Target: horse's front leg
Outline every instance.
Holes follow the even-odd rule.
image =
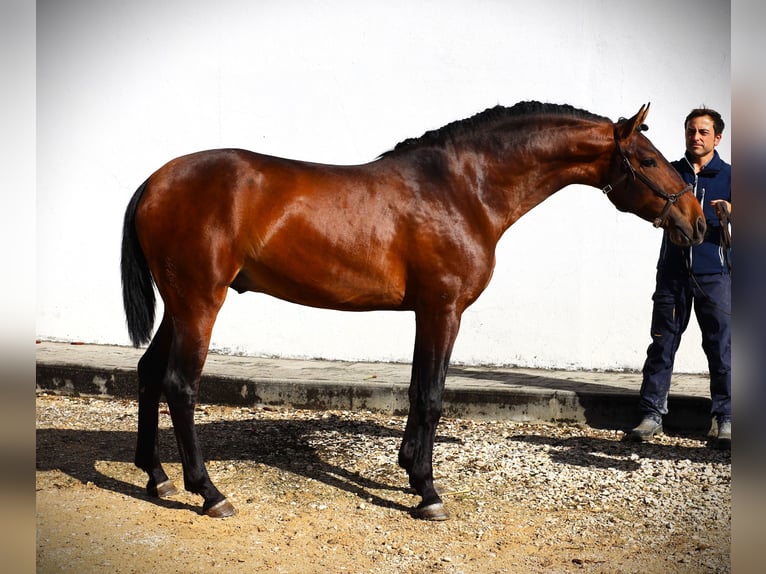
[[[445,378],[453,345],[459,328],[460,318],[459,313],[432,313],[418,312],[416,316],[416,335],[409,395],[410,407],[403,439],[399,453],[399,464],[407,471],[410,484],[423,499],[414,512],[415,517],[431,520],[446,520],[449,515],[438,492],[434,486],[432,460],[436,429],[441,415]]]

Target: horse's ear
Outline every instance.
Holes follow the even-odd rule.
[[[631,135],[635,131],[644,131],[648,129],[644,122],[648,114],[650,106],[650,102],[641,106],[640,110],[632,118],[618,122],[618,128],[620,135],[620,139],[625,139]]]

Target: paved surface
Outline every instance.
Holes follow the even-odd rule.
[[[636,407],[642,375],[632,372],[565,371],[455,365],[450,368],[446,382],[444,416],[470,418],[549,422],[582,422],[598,428],[628,429],[640,418]],[[366,410],[404,415],[408,408],[407,394],[410,372],[410,364],[299,360],[211,354],[205,364],[199,397],[200,402],[240,405],[284,406],[317,409]],[[41,342],[36,345],[37,391],[119,398],[137,398],[136,365],[144,350],[128,347]],[[710,424],[708,375],[678,374],[674,378],[665,425],[666,430],[706,432]]]

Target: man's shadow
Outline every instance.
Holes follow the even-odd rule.
[[[705,446],[688,446],[651,442],[636,443],[625,439],[619,440],[578,436],[561,438],[542,435],[532,435],[526,434],[510,437],[512,441],[552,447],[556,450],[549,451],[549,455],[553,461],[567,465],[584,467],[592,469],[612,469],[627,472],[633,472],[639,470],[642,460],[690,461],[712,463],[723,463],[730,462],[730,452],[711,449]]]
[[[415,492],[401,484],[383,483],[327,462],[309,441],[309,435],[318,432],[348,435],[352,440],[337,439],[352,450],[354,436],[397,438],[396,445],[390,454],[396,460],[398,444],[402,435],[402,431],[366,421],[347,421],[335,415],[310,421],[302,421],[285,418],[266,420],[252,419],[199,423],[195,425],[206,460],[240,460],[264,465],[316,480],[327,485],[352,494],[371,504],[407,512],[413,509],[373,491]],[[38,429],[36,435],[37,471],[58,470],[83,483],[91,483],[97,487],[144,500],[150,500],[163,507],[200,512],[200,508],[171,498],[161,499],[147,495],[143,485],[124,481],[107,475],[98,470],[98,462],[103,461],[133,464],[136,433],[127,431],[55,429]],[[180,463],[173,429],[159,429],[162,463]],[[451,437],[437,436],[436,442],[456,442]],[[182,488],[182,476],[170,476],[178,487]],[[402,470],[402,483],[406,484],[406,473]]]

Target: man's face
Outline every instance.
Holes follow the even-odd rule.
[[[691,119],[687,122],[685,135],[687,152],[693,157],[698,158],[706,158],[711,155],[721,139],[721,134],[715,134],[713,119],[708,116],[700,116]]]

